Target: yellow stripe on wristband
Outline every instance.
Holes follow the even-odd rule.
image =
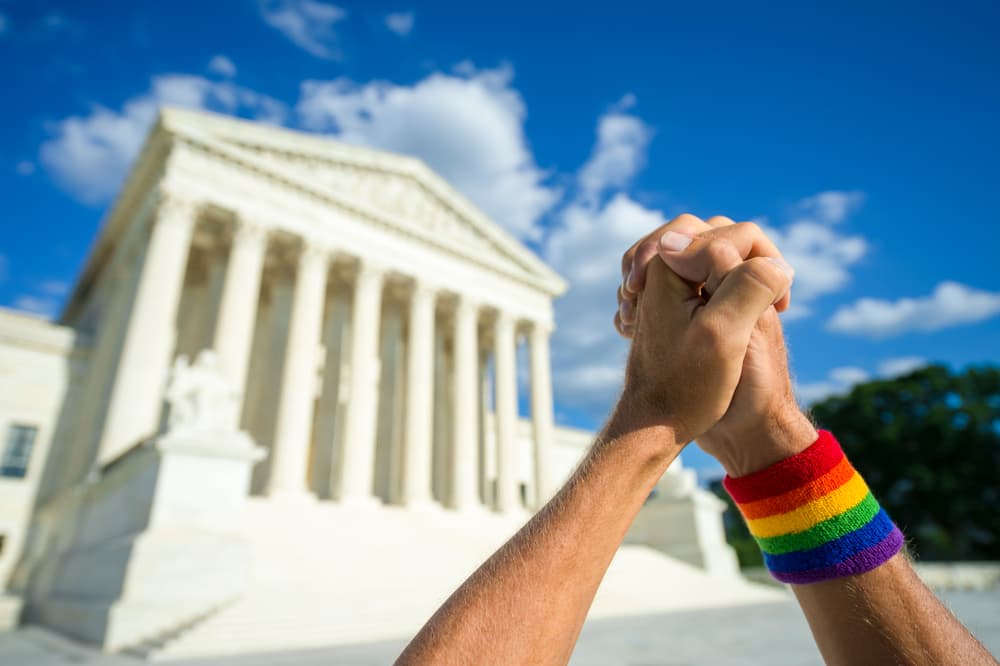
[[[867,496],[869,489],[861,476],[855,472],[854,477],[832,492],[792,511],[763,518],[746,521],[750,532],[756,537],[773,537],[805,531],[818,523],[838,515],[856,506]]]

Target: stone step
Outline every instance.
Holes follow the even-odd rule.
[[[203,621],[147,647],[145,657],[158,660],[320,647],[401,638],[413,635],[447,596],[524,522],[525,518],[488,514],[465,516],[445,511],[410,512],[392,508],[353,511],[320,502],[305,506],[293,522],[267,502],[252,501],[247,519],[254,552],[250,585],[244,597]],[[778,592],[736,580],[720,580],[643,546],[626,546],[619,550],[596,599],[590,616],[597,617],[626,613],[774,600]]]

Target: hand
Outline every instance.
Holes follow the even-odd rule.
[[[795,403],[788,369],[786,349],[777,312],[790,304],[790,293],[786,292],[772,307],[766,308],[753,328],[746,347],[740,379],[731,401],[718,423],[697,438],[700,446],[719,460],[730,475],[741,476],[762,468],[800,451],[816,439],[816,430]],[[682,215],[639,241],[623,257],[623,284],[619,291],[619,310],[615,317],[616,328],[626,337],[632,337],[635,332],[639,293],[646,285],[647,268],[657,255],[678,275],[696,287],[700,287],[710,299],[728,273],[748,259],[766,257],[792,277],[791,268],[758,226],[749,223],[735,224],[727,217],[714,217],[705,222],[691,215]],[[666,241],[673,241],[674,250],[660,241],[666,236]]]
[[[647,422],[670,426],[677,442],[686,442],[703,434],[726,414],[741,378],[748,346],[761,315],[784,297],[790,288],[791,277],[781,264],[767,257],[739,258],[735,266],[723,271],[721,262],[712,259],[713,255],[700,251],[692,263],[695,271],[706,265],[711,271],[714,293],[709,294],[700,286],[705,280],[693,283],[681,279],[660,260],[647,261],[644,289],[637,297],[631,347],[622,404],[633,406]],[[712,241],[698,246],[717,245]]]

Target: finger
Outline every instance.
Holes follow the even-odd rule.
[[[623,285],[625,293],[633,295],[637,294],[645,287],[647,270],[650,260],[657,255],[659,248],[659,240],[668,230],[688,236],[693,236],[711,229],[706,223],[696,216],[689,214],[682,214],[649,234],[629,249],[631,253],[628,273],[624,277]]]
[[[711,227],[717,228],[734,225],[736,223],[731,218],[724,216],[714,216],[705,220],[706,224]]]
[[[614,319],[615,330],[623,337],[630,340],[634,335],[635,329],[635,323],[627,324],[621,320],[620,313],[616,312]]]
[[[686,281],[679,277],[657,258],[650,262],[648,269],[647,287],[639,294],[634,326],[635,330],[647,330],[650,334],[659,335],[667,334],[671,331],[682,331],[690,325],[694,309],[702,305],[702,300]]]
[[[614,318],[614,326],[615,330],[619,333],[619,335],[627,339],[631,337],[630,335],[626,333],[625,328],[621,320],[620,316],[620,312],[616,311]]]
[[[707,283],[711,271],[713,255],[703,253],[703,247],[714,239],[726,239],[735,247],[741,258],[746,259],[756,257],[771,257],[783,260],[781,253],[758,225],[748,222],[717,227],[690,239],[679,237],[673,234],[665,234],[661,237],[660,255],[669,266],[680,276],[692,282]],[[776,305],[776,309],[783,312],[790,303],[790,294],[785,294]],[[717,284],[708,287],[713,291]]]
[[[728,238],[721,237],[699,239],[689,252],[674,252],[666,253],[663,259],[665,264],[682,277],[698,284],[702,284],[706,297],[714,294],[723,280],[730,271],[743,263],[744,258],[739,250]],[[678,270],[675,266],[691,271],[686,274]]]
[[[632,296],[625,293],[623,285],[620,285],[617,294],[617,308],[623,323],[627,325],[634,323],[635,312],[637,305],[637,296]]]
[[[754,326],[766,310],[779,300],[791,284],[791,275],[781,261],[768,257],[755,257],[742,262],[728,273],[709,302],[696,313],[696,319],[703,319],[701,323],[716,331],[725,331],[729,343],[745,349]]]
[[[637,301],[633,299],[625,298],[621,300],[620,299],[618,313],[623,325],[626,326],[634,324],[636,315]]]

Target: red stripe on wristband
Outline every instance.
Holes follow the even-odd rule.
[[[740,504],[762,500],[792,491],[814,480],[830,471],[844,458],[844,453],[830,432],[821,430],[817,440],[802,452],[759,471],[742,477],[725,477],[724,486],[733,499]]]

